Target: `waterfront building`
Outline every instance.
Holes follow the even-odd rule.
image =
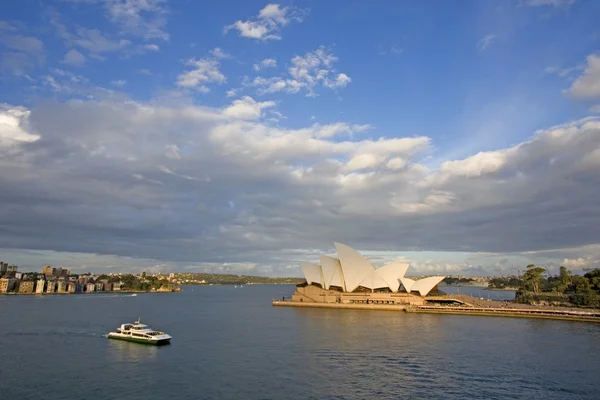
[[[77,283],[73,281],[69,281],[68,283],[67,281],[67,292],[70,293],[75,293],[77,290]]]
[[[9,265],[5,274],[11,277],[15,277],[15,276],[18,271],[18,266],[14,265]]]
[[[35,281],[31,280],[21,280],[18,287],[18,293],[23,294],[32,294],[34,291]]]
[[[101,282],[96,282],[95,287],[95,291],[104,291],[104,284]]]
[[[90,293],[95,291],[96,286],[94,282],[91,281],[85,284],[85,291],[88,293]]]
[[[66,293],[67,291],[67,282],[63,279],[59,279],[57,282],[57,292],[60,293]]]
[[[108,282],[104,282],[106,283],[103,283],[103,291],[111,291],[113,290],[112,287],[113,286],[112,283]]]
[[[119,282],[113,282],[112,285],[112,290],[115,291],[121,291],[121,283]]]
[[[39,278],[36,283],[35,292],[36,294],[40,294],[44,293],[45,287],[45,283],[46,283],[45,279],[41,278]]]
[[[14,292],[17,288],[18,284],[18,280],[12,277],[4,276],[6,277],[1,278],[0,281],[0,293],[5,293]]]
[[[46,288],[45,293],[55,293],[56,289],[56,282],[53,280],[47,280],[46,284]]]
[[[357,251],[346,245],[339,243],[334,243],[338,258],[322,255],[319,264],[306,263],[301,266],[306,282],[297,286],[291,301],[306,302],[337,303],[411,304],[423,304],[423,297],[430,293],[444,278],[444,276],[435,276],[417,280],[404,277],[410,265],[403,263],[392,263],[376,269],[370,262]]]

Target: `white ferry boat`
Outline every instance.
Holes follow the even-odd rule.
[[[111,332],[108,334],[108,338],[114,339],[154,345],[161,345],[170,343],[172,337],[164,332],[156,331],[141,323],[139,319],[134,324],[129,323],[123,324],[115,332]]]

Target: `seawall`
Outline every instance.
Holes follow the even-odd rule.
[[[333,303],[298,302],[286,300],[273,300],[272,305],[278,307],[322,308],[347,309],[373,310],[392,311],[402,311],[414,313],[426,313],[459,315],[486,316],[528,318],[535,318],[600,323],[600,312],[598,311],[554,310],[530,308],[522,309],[489,308],[471,307],[443,306],[415,306],[400,304],[355,304]]]

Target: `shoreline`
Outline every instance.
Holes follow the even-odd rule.
[[[175,293],[182,292],[182,290],[175,290],[161,291],[157,290],[153,291],[133,290],[125,290],[123,291],[109,291],[79,292],[64,292],[42,293],[20,293],[16,292],[0,293],[0,296],[4,295],[11,296],[17,295],[18,296],[42,296],[65,295],[85,295],[108,294],[126,294],[149,293]]]
[[[343,309],[371,310],[390,311],[401,311],[411,313],[423,313],[457,315],[507,317],[544,319],[559,320],[565,320],[583,322],[593,322],[600,323],[600,310],[588,311],[535,308],[515,308],[511,309],[501,308],[497,308],[445,306],[417,306],[401,304],[392,305],[386,304],[357,304],[298,302],[287,300],[272,300],[272,306],[277,307],[320,308]]]

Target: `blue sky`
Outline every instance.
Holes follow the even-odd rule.
[[[407,256],[425,271],[489,273],[513,270],[532,258],[553,267],[572,259],[574,268],[598,263],[600,238],[594,206],[587,203],[594,187],[598,139],[595,115],[600,114],[600,2],[580,0],[454,1],[307,1],[272,3],[255,1],[207,2],[167,0],[68,0],[43,2],[25,0],[2,5],[0,28],[0,151],[6,164],[0,177],[10,211],[0,215],[0,247],[17,262],[33,266],[45,257],[59,264],[83,257],[89,265],[104,269],[121,263],[129,268],[191,269],[198,267],[228,271],[251,266],[253,273],[297,274],[297,263],[311,256],[315,248],[330,250],[333,239],[366,251]],[[50,224],[56,231],[55,240],[48,240],[36,233]],[[528,217],[523,239],[509,231]],[[27,225],[12,216],[28,214]],[[33,257],[32,251],[51,252]]]

